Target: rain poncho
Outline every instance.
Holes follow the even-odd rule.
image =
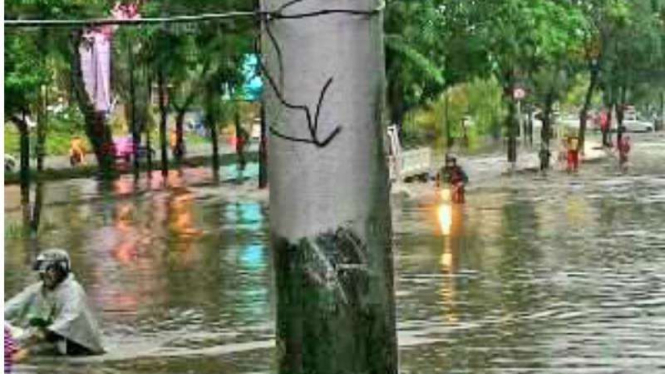
[[[62,354],[67,354],[66,342],[71,341],[87,349],[93,354],[100,354],[104,352],[101,342],[101,334],[96,320],[88,304],[85,292],[79,283],[74,279],[74,275],[70,273],[65,279],[52,290],[46,289],[41,281],[32,285],[5,303],[4,319],[16,327],[28,329],[36,325],[42,324],[47,330],[65,339],[56,343],[58,351]]]

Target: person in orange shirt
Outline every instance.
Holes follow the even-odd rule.
[[[177,131],[178,130],[174,129],[170,131],[169,140],[170,146],[172,153],[172,155],[175,157],[179,156],[182,157],[185,155],[185,150],[184,137],[182,143],[180,147],[178,147],[178,138]]]
[[[75,166],[79,164],[85,164],[85,157],[86,153],[85,146],[83,140],[78,136],[74,136],[70,143],[70,148],[69,152],[70,162],[71,166]]]

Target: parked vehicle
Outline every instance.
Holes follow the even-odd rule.
[[[655,124],[651,122],[647,121],[640,120],[636,111],[627,111],[625,114],[623,124],[625,131],[630,132],[651,132],[655,130]]]
[[[114,155],[116,159],[122,160],[126,162],[130,162],[134,154],[135,146],[132,137],[125,137],[114,140]],[[149,151],[152,157],[155,157],[156,152],[152,148],[148,150],[145,146],[138,145],[137,154],[139,159],[147,157],[147,152]]]

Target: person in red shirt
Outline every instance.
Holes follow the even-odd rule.
[[[630,138],[629,136],[623,136],[620,141],[618,145],[618,146],[620,165],[624,166],[628,161],[628,155],[631,149]]]
[[[579,142],[577,138],[572,136],[568,138],[567,145],[567,167],[568,171],[577,171],[579,166],[579,153],[578,146]]]
[[[440,186],[442,182],[446,182],[450,185],[451,197],[452,202],[461,204],[465,202],[465,184],[467,184],[469,179],[467,175],[462,168],[458,165],[455,157],[450,156],[446,156],[446,163],[437,176],[437,185]]]

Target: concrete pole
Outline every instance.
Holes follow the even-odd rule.
[[[274,132],[303,139],[311,138],[305,111],[287,108],[271,86],[266,89],[266,110],[268,125],[272,129],[268,145],[271,244],[275,263],[277,299],[277,348],[280,373],[296,374],[359,373],[390,374],[398,372],[388,171],[384,146],[385,130],[383,116],[385,80],[381,13],[370,15],[331,14],[306,19],[275,19],[266,24],[280,45],[281,61],[274,44],[264,32],[262,49],[267,68],[284,99],[290,103],[308,106],[313,121],[322,91],[329,79],[333,79],[320,106],[317,136],[322,141],[340,126],[342,130],[324,147],[285,139]],[[374,10],[379,6],[379,0],[307,0],[288,7],[283,14],[307,13],[324,9]],[[263,0],[262,9],[273,11],[290,1],[285,0]]]

